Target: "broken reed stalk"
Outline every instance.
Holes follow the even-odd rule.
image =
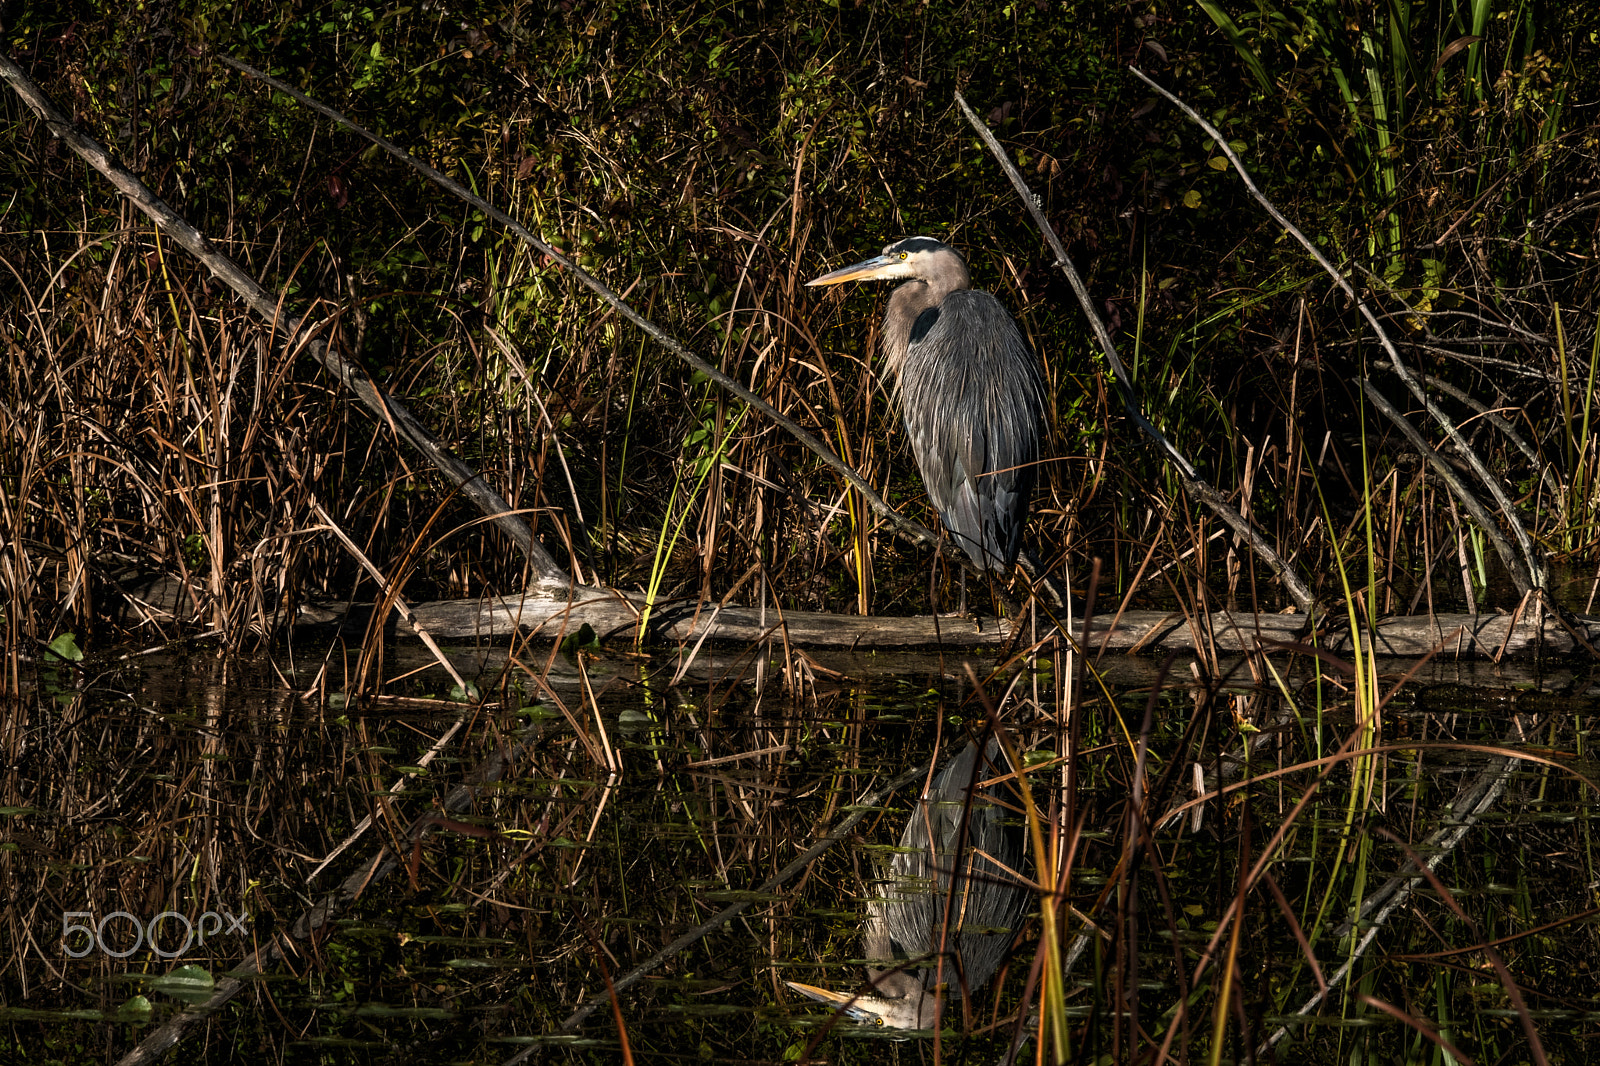
[[[1174,464],[1186,494],[1209,508],[1267,563],[1301,611],[1311,615],[1315,610],[1314,597],[1297,567],[1278,553],[1253,526],[1214,487],[1200,477],[1195,468],[1145,416],[1132,386],[1132,378],[1121,361],[1108,331],[1094,308],[1089,292],[1031,190],[988,127],[958,92],[955,98],[961,110],[999,162],[1056,257],[1055,264],[1067,278],[1113,371],[1113,382],[1129,416]]]
[[[401,596],[400,588],[386,577],[314,497],[310,501],[311,507],[346,550],[373,579],[382,595],[370,626],[381,631],[383,620],[387,615],[387,607],[392,606],[407,621],[438,664],[447,672],[462,693],[467,693],[470,687],[457,671],[450,660]],[[365,685],[368,662],[374,647],[381,647],[382,640],[380,635],[364,642],[359,688]]]
[[[47,128],[231,289],[275,331],[281,329],[282,345],[291,355],[303,347],[339,380],[380,420],[406,439],[449,479],[451,484],[494,521],[528,558],[540,583],[568,585],[572,582],[557,562],[535,541],[529,528],[477,473],[457,458],[397,400],[381,391],[362,371],[316,335],[328,322],[307,324],[299,317],[285,315],[281,303],[115,159],[97,142],[80,131],[6,53],[0,52],[0,76],[38,115]]]
[[[1484,526],[1521,596],[1547,588],[1547,574],[1536,546],[1518,519],[1513,504],[1499,479],[1493,474],[1450,417],[1431,398],[1403,361],[1380,321],[1339,269],[1258,189],[1237,154],[1218,130],[1189,106],[1134,66],[1128,70],[1193,121],[1213,140],[1241,178],[1248,192],[1320,265],[1368,322],[1396,375],[1442,429],[1492,497],[1516,540],[1521,557],[1497,531],[1497,524],[1492,522]]]

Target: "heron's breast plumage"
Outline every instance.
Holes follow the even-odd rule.
[[[1023,850],[1019,827],[1008,820],[999,788],[979,789],[969,798],[967,790],[980,780],[994,775],[1004,762],[999,744],[991,739],[984,764],[978,764],[978,747],[971,743],[941,770],[926,797],[915,807],[890,864],[883,896],[870,902],[866,949],[870,960],[887,963],[916,960],[916,966],[903,972],[928,985],[940,969],[937,958],[941,943],[948,954],[943,979],[956,986],[963,972],[974,987],[985,983],[998,966],[1027,907],[1029,896],[1012,872],[1020,868]]]
[[[1015,560],[1034,482],[1044,410],[1044,389],[1038,365],[1010,315],[991,294],[969,290],[952,291],[935,303],[923,285],[907,285],[896,291],[886,322],[885,346],[903,418],[925,486],[948,531],[981,567],[1007,570]],[[894,331],[896,317],[911,324]]]

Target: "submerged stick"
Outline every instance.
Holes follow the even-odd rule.
[[[1113,383],[1130,417],[1173,463],[1186,494],[1209,508],[1242,539],[1250,545],[1254,553],[1267,563],[1301,611],[1311,615],[1315,609],[1314,597],[1296,565],[1280,556],[1258,531],[1212,486],[1200,477],[1196,469],[1144,415],[1132,387],[1132,379],[1116,351],[1112,338],[1093,306],[1089,292],[1031,190],[988,127],[971,108],[959,92],[955,101],[1002,167],[1056,257],[1055,264],[1067,278],[1078,299],[1113,372]]]
[[[1455,851],[1470,830],[1499,799],[1522,760],[1511,754],[1493,755],[1485,769],[1479,772],[1441,812],[1440,827],[1409,851],[1411,860],[1360,903],[1356,920],[1365,931],[1342,965],[1327,979],[1327,983],[1293,1013],[1300,1018],[1310,1015],[1331,994],[1338,989],[1370,950],[1386,923],[1424,881]],[[1504,740],[1508,744],[1523,743],[1538,730],[1546,717],[1539,714],[1526,723],[1518,719]],[[1287,1023],[1276,1029],[1257,1049],[1257,1058],[1264,1058],[1291,1032]],[[1354,931],[1354,923],[1349,923],[1335,933],[1339,939]],[[1423,855],[1423,870],[1412,864]]]
[[[1516,515],[1515,509],[1500,480],[1491,472],[1451,418],[1431,398],[1401,358],[1398,351],[1375,314],[1342,273],[1258,188],[1235,152],[1218,130],[1189,106],[1136,67],[1128,67],[1133,74],[1185,114],[1215,142],[1243,181],[1247,190],[1269,215],[1311,255],[1367,320],[1395,373],[1440,427],[1490,493],[1518,543],[1520,559],[1503,538],[1495,538],[1496,549],[1521,596],[1535,590],[1545,590],[1548,578],[1537,549]],[[1488,532],[1495,527],[1492,522],[1484,531]]]
[[[331,923],[347,905],[359,897],[368,886],[388,876],[401,867],[401,858],[386,844],[377,849],[374,859],[365,863],[278,936],[216,983],[214,993],[204,1001],[184,1009],[145,1037],[119,1060],[116,1066],[147,1066],[160,1060],[197,1023],[205,1021],[246,988],[252,979],[269,973],[286,958],[283,939],[307,940]],[[525,729],[514,742],[484,758],[461,784],[452,789],[439,806],[445,814],[466,814],[482,786],[499,780],[509,767],[544,736],[543,724],[536,724]],[[405,837],[414,845],[440,823],[438,811],[423,814],[411,823]]]
[[[877,790],[856,801],[854,808],[832,831],[770,878],[751,891],[751,898],[730,904],[707,921],[685,933],[596,996],[563,1021],[558,1031],[564,1033],[572,1032],[593,1012],[614,998],[617,993],[638,982],[666,961],[752,906],[757,900],[801,872],[816,858],[846,836],[861,820],[890,795],[906,785],[927,776],[933,765],[931,758],[902,773]],[[507,1061],[503,1066],[513,1066],[526,1060],[539,1045],[532,1045]]]
[[[456,457],[397,400],[377,387],[363,371],[313,334],[317,326],[308,326],[302,318],[285,314],[280,302],[162,199],[113,158],[102,145],[82,132],[6,53],[0,52],[0,75],[55,135],[242,299],[272,330],[282,329],[283,347],[290,354],[302,345],[374,414],[429,459],[448,481],[484,513],[522,550],[542,583],[571,584],[563,568],[533,538],[531,530],[479,474]]]

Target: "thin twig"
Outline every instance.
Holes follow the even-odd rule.
[[[1368,322],[1395,373],[1444,431],[1494,499],[1495,504],[1516,539],[1522,556],[1502,553],[1502,559],[1521,596],[1546,587],[1547,576],[1536,547],[1516,516],[1516,511],[1499,478],[1492,474],[1451,418],[1431,398],[1403,361],[1376,315],[1361,298],[1347,279],[1307,237],[1260,192],[1236,153],[1219,131],[1185,103],[1135,67],[1129,66],[1132,73],[1180,110],[1215,142],[1240,176],[1250,194],[1324,269]]]
[[[1551,464],[1544,462],[1511,422],[1473,397],[1465,391],[1438,377],[1429,377],[1428,382],[1429,386],[1443,392],[1477,412],[1478,416],[1496,429],[1518,449],[1531,466],[1538,470],[1546,491],[1553,497],[1558,497],[1561,491],[1559,479]]]
[[[418,637],[455,683],[459,691],[465,694],[470,686],[459,674],[450,660],[401,596],[399,591],[323,508],[313,495],[309,501],[310,507],[321,519],[326,529],[344,546],[346,550],[372,578],[381,592],[380,609],[374,616],[374,625],[382,629],[382,605],[392,605],[405,621],[410,624]]]

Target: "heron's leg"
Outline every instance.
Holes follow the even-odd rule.
[[[967,571],[965,566],[961,566],[959,569],[960,576],[959,581],[958,614],[964,617],[967,615]]]

